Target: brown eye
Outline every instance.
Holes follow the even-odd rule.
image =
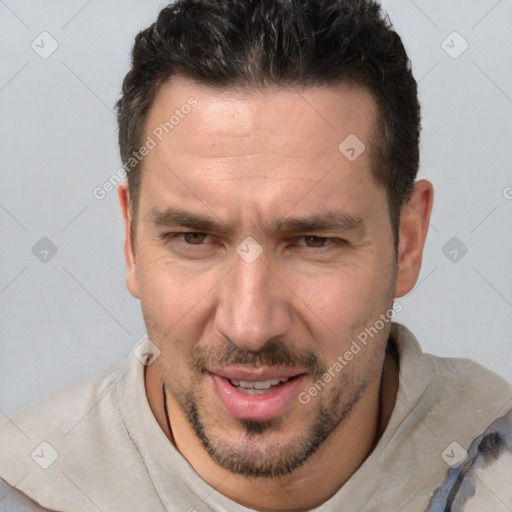
[[[206,237],[207,235],[204,233],[194,232],[191,232],[187,233],[183,233],[181,234],[185,242],[186,242],[192,245],[198,245],[202,243]]]
[[[325,238],[314,236],[305,236],[304,239],[308,247],[322,247],[324,246],[327,239]]]

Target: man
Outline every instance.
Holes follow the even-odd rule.
[[[121,155],[129,180],[118,188],[124,224],[128,291],[140,299],[148,335],[126,359],[106,371],[33,404],[1,425],[2,451],[0,466],[4,510],[114,511],[137,510],[398,511],[511,510],[512,497],[505,483],[512,477],[512,392],[507,382],[468,360],[443,359],[424,354],[410,331],[392,321],[402,305],[394,300],[408,293],[417,282],[433,199],[431,183],[417,180],[420,121],[416,84],[403,45],[375,2],[347,0],[277,0],[239,1],[181,0],[163,9],[156,22],[136,37],[132,62],[117,106]]]

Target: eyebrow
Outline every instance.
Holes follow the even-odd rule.
[[[206,232],[213,232],[223,234],[233,234],[234,231],[227,225],[217,220],[182,209],[174,207],[169,207],[162,211],[155,208],[151,209],[145,219],[145,220],[158,225],[169,225],[186,227]]]
[[[359,215],[352,215],[339,211],[333,210],[313,214],[305,217],[285,217],[272,222],[265,231],[271,235],[282,234],[287,235],[308,233],[322,231],[334,231],[338,232],[348,230],[355,231],[362,235],[365,233],[365,222]],[[178,226],[185,227],[204,232],[223,234],[233,234],[234,230],[224,223],[216,219],[201,215],[177,207],[169,207],[164,210],[152,209],[144,219],[157,225]]]

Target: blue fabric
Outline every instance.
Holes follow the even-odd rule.
[[[430,505],[426,512],[455,512],[461,509],[463,502],[474,495],[475,489],[471,473],[476,469],[486,467],[496,461],[503,452],[507,449],[512,451],[512,411],[505,416],[493,422],[484,433],[473,441],[468,452],[467,459],[458,466],[450,469],[442,486],[435,492]]]

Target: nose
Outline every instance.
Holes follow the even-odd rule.
[[[254,261],[249,263],[240,257],[236,257],[234,266],[222,281],[219,298],[219,303],[216,309],[214,325],[217,332],[242,349],[253,351],[257,351],[263,347],[267,341],[277,336],[283,336],[291,330],[291,314],[290,291],[268,265],[264,252]]]

